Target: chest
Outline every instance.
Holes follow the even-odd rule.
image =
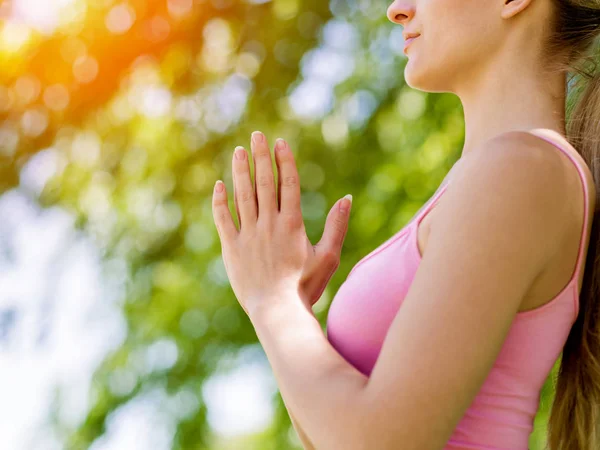
[[[329,310],[327,320],[327,336],[332,345],[363,373],[369,375],[378,355],[390,326],[405,298],[418,268],[419,258],[415,230],[415,222],[411,220],[404,228],[359,261],[354,267],[335,295]]]

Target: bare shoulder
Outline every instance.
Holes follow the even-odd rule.
[[[568,140],[563,135],[552,129],[538,128],[528,131],[513,131],[496,136],[491,143],[493,148],[499,151],[509,148],[528,149],[529,155],[535,158],[543,158],[549,164],[554,164],[557,170],[561,165],[566,177],[573,179],[578,179],[580,178],[574,169],[573,161],[568,161],[569,155],[582,170],[590,196],[590,203],[595,207],[596,199],[596,195],[595,182],[590,168],[582,156]],[[576,191],[581,191],[581,186],[580,181],[574,186]],[[561,151],[551,142],[558,143],[565,152]],[[577,192],[570,191],[568,196],[572,199]]]
[[[530,174],[533,183],[539,181],[539,177],[547,177],[550,175],[558,175],[563,166],[562,162],[561,153],[555,146],[537,136],[525,131],[510,131],[496,136],[483,144],[479,150],[477,157],[479,163],[487,160],[491,158],[496,162],[503,162],[511,166],[517,172],[521,170],[521,166],[531,169],[540,169]],[[555,171],[552,173],[547,173],[548,170]],[[556,178],[548,181],[556,182]],[[516,163],[520,163],[517,167]]]
[[[467,157],[471,160],[464,163],[466,171],[476,172],[485,171],[485,177],[479,177],[483,180],[488,176],[499,176],[497,181],[508,180],[514,183],[518,183],[515,188],[530,188],[546,199],[554,199],[554,204],[563,201],[565,205],[573,201],[574,189],[581,192],[581,184],[580,180],[574,187],[572,181],[580,178],[572,162],[568,160],[568,156],[551,143],[527,131],[512,131],[495,136],[480,147],[474,154]],[[582,157],[564,137],[551,130],[545,130],[553,133],[552,139],[556,141],[562,141],[562,146],[583,170],[592,199],[595,199],[594,180],[590,169]]]
[[[486,218],[485,222],[489,224],[489,218],[494,218],[494,230],[488,229],[490,237],[500,233],[523,240],[515,244],[530,248],[532,252],[537,252],[537,262],[543,266],[554,255],[562,238],[572,224],[572,201],[573,190],[571,174],[567,171],[559,149],[527,132],[513,131],[494,137],[465,157],[460,171],[456,173],[444,196],[431,227],[433,233],[437,222],[444,225],[439,226],[444,229],[450,217],[481,219]]]
[[[504,152],[509,149],[513,153],[521,153],[525,159],[532,158],[531,175],[533,183],[541,183],[548,186],[554,193],[556,201],[570,208],[571,214],[563,216],[566,221],[570,221],[576,232],[581,229],[581,221],[584,213],[581,209],[582,201],[574,201],[574,199],[582,199],[583,194],[582,179],[583,176],[588,194],[587,204],[589,211],[594,211],[596,207],[596,188],[592,171],[582,156],[577,150],[563,135],[552,129],[539,128],[528,131],[514,131],[497,136],[490,145],[491,151]],[[594,214],[589,214],[588,218],[591,223]],[[575,166],[581,168],[581,176],[578,170]],[[528,162],[524,161],[526,167]]]

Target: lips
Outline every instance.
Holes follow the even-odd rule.
[[[409,38],[405,40],[404,47],[404,53],[406,53],[406,51],[411,42],[420,36],[421,35],[416,35],[414,36]]]
[[[405,40],[416,37],[420,35],[420,33],[403,33]]]

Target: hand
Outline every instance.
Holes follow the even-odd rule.
[[[275,157],[278,170],[278,193],[276,197],[271,155],[267,141],[262,133],[254,132],[251,146],[255,169],[255,184],[251,179],[246,151],[243,147],[236,147],[244,157],[240,160],[233,158],[234,201],[240,224],[240,231],[236,227],[229,209],[225,185],[219,181],[214,187],[223,186],[223,192],[215,191],[213,195],[213,216],[221,240],[224,263],[234,293],[246,313],[259,302],[277,301],[289,294],[298,297],[310,308],[318,300],[339,265],[342,246],[347,231],[349,214],[341,212],[338,207],[344,200],[338,201],[328,214],[325,230],[322,238],[317,245],[312,245],[306,234],[301,210],[299,177],[293,154],[285,141],[278,140],[275,151]]]

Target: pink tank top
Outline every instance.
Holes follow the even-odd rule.
[[[571,154],[554,141],[532,131],[532,133],[552,144],[565,153],[576,166],[582,180],[585,198],[584,213],[585,217],[575,270],[569,282],[558,295],[549,302],[535,309],[517,313],[497,360],[476,397],[460,421],[446,445],[444,450],[472,449],[485,450],[527,450],[540,400],[541,388],[562,351],[571,328],[578,314],[579,306],[578,273],[582,270],[583,248],[587,234],[588,188],[583,170]],[[407,225],[357,263],[339,289],[331,303],[327,318],[326,332],[328,341],[347,361],[367,376],[371,373],[388,330],[406,295],[421,259],[417,244],[417,227],[446,189],[447,182]]]

